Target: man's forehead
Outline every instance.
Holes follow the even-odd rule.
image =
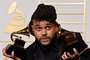
[[[48,21],[44,20],[40,21],[38,20],[34,20],[33,23],[33,25],[54,25]]]

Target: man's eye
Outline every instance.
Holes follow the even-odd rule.
[[[36,27],[36,30],[39,31],[41,30],[41,27]]]
[[[49,30],[51,29],[51,26],[47,26],[46,29]]]

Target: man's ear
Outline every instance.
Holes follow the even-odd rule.
[[[61,31],[61,26],[59,25],[55,27],[55,32],[58,33]]]
[[[55,27],[55,32],[58,38],[60,36],[61,30],[61,26],[59,25]]]

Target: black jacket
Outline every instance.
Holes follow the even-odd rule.
[[[63,52],[66,51],[70,52],[72,54],[73,53],[72,49],[73,47],[77,49],[79,53],[80,52],[85,48],[88,47],[87,44],[86,45],[82,38],[80,34],[81,33],[74,32],[76,36],[75,39],[76,40],[78,41],[74,43],[74,42],[72,41],[70,42],[69,40],[71,39],[67,39],[66,36],[61,36],[57,39],[53,39],[56,40],[52,43],[47,47],[48,46],[43,46],[41,45],[36,41],[32,44],[26,48],[27,55],[26,59],[27,58],[26,60],[62,60],[61,55],[62,57]],[[85,51],[79,56],[72,59],[67,59],[70,60],[79,60],[77,59],[84,60],[90,60],[90,49],[89,48]],[[70,32],[66,30],[62,30],[62,33],[66,32],[64,31]],[[73,42],[72,44],[71,42],[72,42]]]
[[[26,49],[27,53],[27,60],[61,60],[60,54],[62,54],[61,50],[62,52],[62,46],[59,46],[58,42],[56,42],[48,46],[41,46],[40,43],[39,45],[37,41],[36,41]]]

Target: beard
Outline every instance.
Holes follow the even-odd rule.
[[[57,39],[56,33],[55,35],[54,33],[53,37],[44,36],[38,39],[35,40],[41,45],[45,46],[46,45],[42,44],[46,42],[48,44],[46,46],[50,45],[54,43]]]

